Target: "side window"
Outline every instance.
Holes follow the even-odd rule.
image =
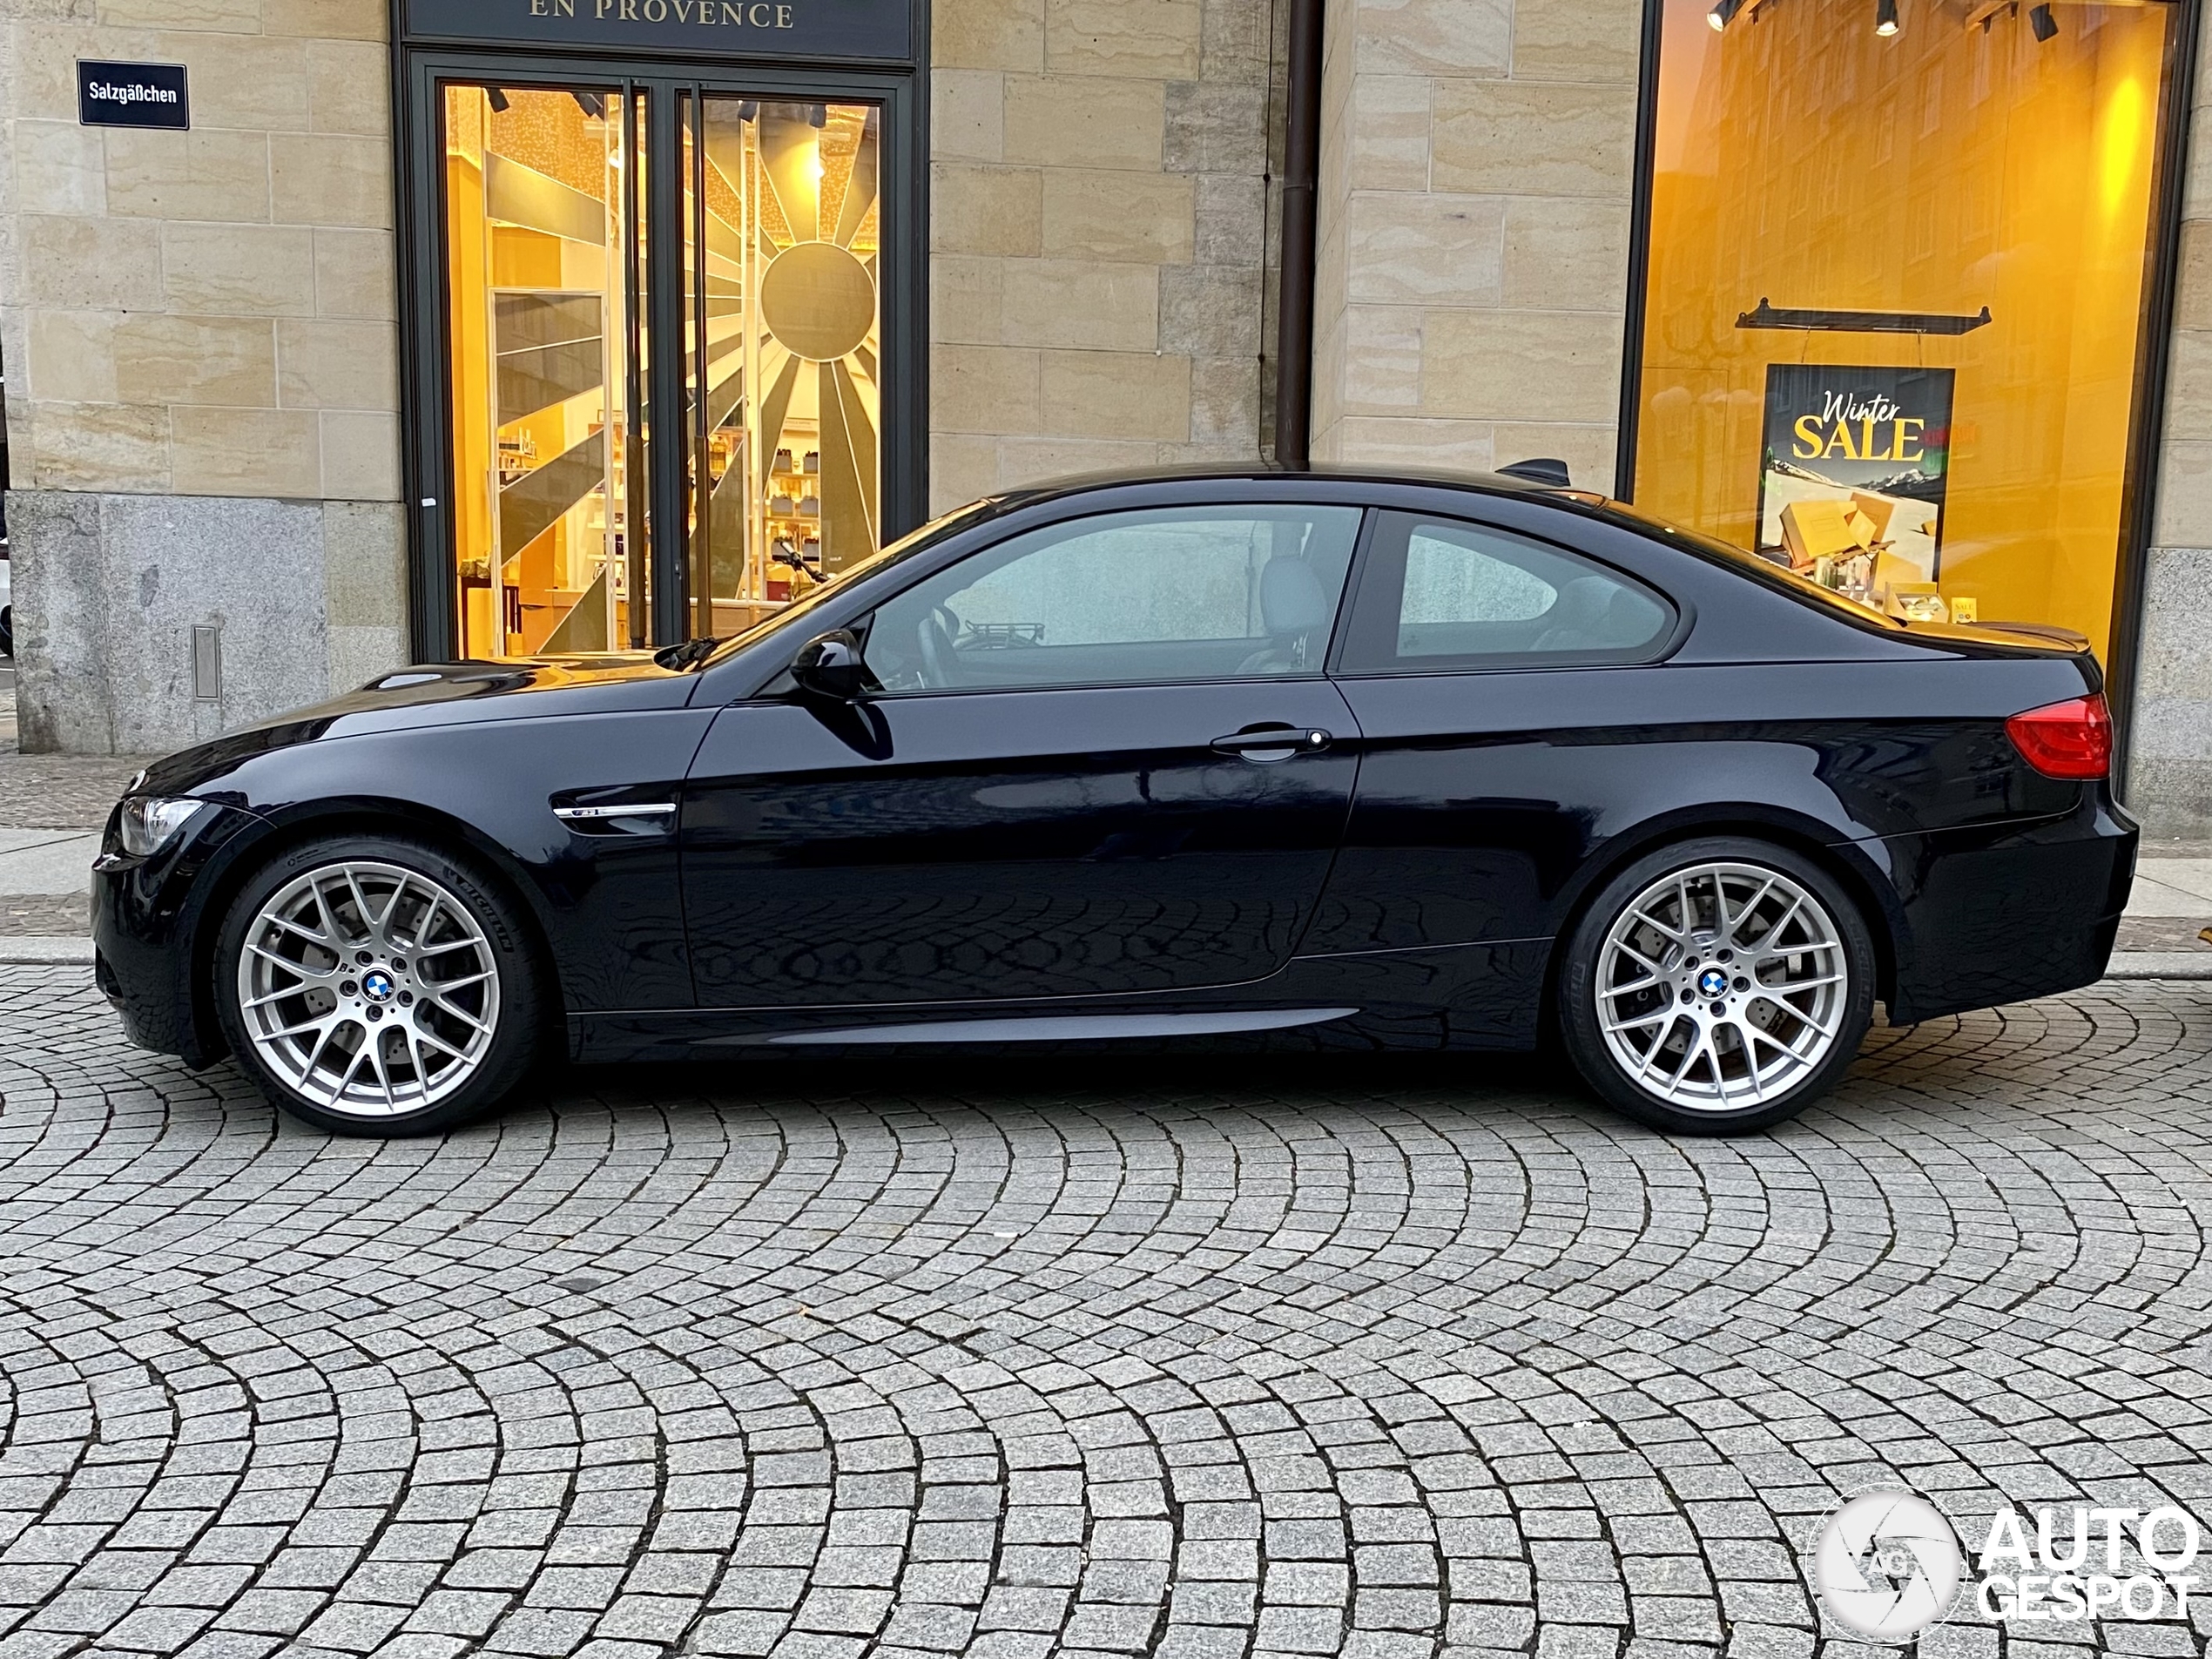
[[[1662,597],[1629,577],[1533,539],[1464,522],[1393,514],[1381,520],[1351,620],[1342,667],[1349,674],[1642,660],[1657,649],[1672,631],[1676,612]]]
[[[880,605],[869,625],[865,661],[887,691],[986,690],[1319,674],[1361,521],[1359,508],[1241,506],[1143,511],[1097,516],[1035,531],[974,554]]]

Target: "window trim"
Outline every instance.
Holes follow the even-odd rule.
[[[1331,677],[1354,680],[1649,666],[1667,660],[1684,644],[1695,619],[1692,607],[1641,576],[1596,556],[1526,530],[1450,513],[1393,507],[1371,512],[1327,663]],[[1379,615],[1401,604],[1413,529],[1424,522],[1449,525],[1531,544],[1640,591],[1662,607],[1671,620],[1647,645],[1610,651],[1502,653],[1479,657],[1440,657],[1413,663],[1398,657],[1393,648],[1369,668],[1349,663],[1366,612],[1384,604],[1385,587],[1370,588],[1370,583],[1387,583],[1388,604]],[[1387,629],[1393,637],[1399,617],[1393,614]],[[1404,541],[1397,540],[1395,526],[1405,526]]]
[[[1162,502],[1103,508],[1022,528],[932,567],[894,592],[885,595],[845,625],[860,637],[864,664],[868,641],[881,609],[974,558],[983,556],[1018,539],[1048,531],[1062,531],[1091,520],[1137,515],[1270,509],[1314,514],[1345,510],[1358,515],[1350,556],[1331,622],[1327,642],[1312,666],[1300,673],[1280,675],[1196,675],[1169,679],[1109,679],[1046,685],[887,688],[867,691],[865,701],[874,703],[908,698],[1158,688],[1199,685],[1257,685],[1310,683],[1332,677],[1336,653],[1344,642],[1370,543],[1381,513],[1372,506],[1354,502],[1259,496],[1248,500]]]

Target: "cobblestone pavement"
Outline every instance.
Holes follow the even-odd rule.
[[[982,1656],[1356,1656],[1862,1654],[1822,1627],[1797,1553],[1841,1493],[1899,1481],[1937,1495],[1975,1546],[2000,1501],[2211,1506],[2212,986],[2139,982],[1876,1036],[1834,1106],[1764,1138],[1670,1141],[1604,1116],[1539,1062],[1176,1058],[833,1070],[793,1063],[556,1075],[504,1119],[436,1141],[336,1142],[273,1118],[226,1066],[199,1075],[128,1049],[80,969],[0,974],[0,1659],[65,1654]],[[2013,1654],[2201,1652],[2201,1626],[2056,1627]],[[1954,1619],[1920,1640],[1924,1655],[1997,1655],[2006,1634]]]

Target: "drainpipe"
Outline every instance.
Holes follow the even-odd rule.
[[[1289,0],[1284,179],[1282,193],[1281,290],[1278,310],[1278,367],[1275,451],[1278,466],[1301,471],[1310,466],[1315,314],[1316,253],[1324,32],[1324,0]]]

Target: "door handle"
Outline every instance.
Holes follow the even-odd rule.
[[[1285,761],[1298,755],[1318,753],[1328,749],[1333,740],[1331,733],[1324,730],[1278,725],[1247,730],[1215,739],[1211,746],[1217,752],[1264,764]]]

